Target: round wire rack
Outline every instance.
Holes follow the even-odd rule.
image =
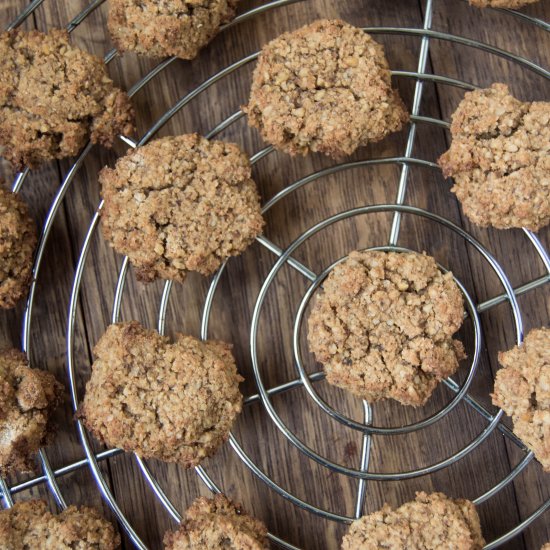
[[[229,437],[230,446],[247,468],[271,489],[295,505],[325,519],[347,523],[362,515],[369,481],[405,480],[437,472],[459,461],[481,445],[491,434],[499,432],[523,453],[523,458],[504,478],[473,500],[476,505],[487,501],[513,482],[535,457],[502,421],[502,409],[493,414],[469,393],[478,368],[482,346],[481,314],[502,303],[509,305],[517,344],[523,339],[523,320],[517,297],[550,283],[550,256],[536,234],[524,229],[525,238],[545,266],[545,275],[514,288],[504,268],[488,248],[467,231],[441,215],[405,203],[411,169],[440,170],[434,162],[412,156],[419,126],[426,125],[448,130],[449,122],[420,114],[426,84],[431,83],[471,90],[475,84],[429,72],[430,44],[435,40],[483,51],[503,58],[548,80],[550,72],[532,61],[482,42],[440,31],[432,27],[435,0],[424,0],[422,28],[383,27],[364,28],[366,32],[377,35],[401,35],[418,38],[420,46],[416,72],[393,71],[393,75],[413,80],[414,93],[406,145],[402,156],[346,162],[316,171],[289,184],[263,205],[264,214],[284,199],[338,173],[382,165],[398,166],[400,172],[395,203],[358,206],[327,217],[309,228],[283,249],[263,235],[257,238],[258,244],[272,254],[274,262],[261,284],[253,309],[249,333],[249,350],[257,392],[245,398],[245,407],[260,403],[285,439],[309,459],[337,474],[356,480],[357,490],[353,515],[346,515],[337,510],[324,509],[294,494],[292,488],[282,486],[257,464],[234,434]],[[341,258],[317,273],[296,258],[299,248],[335,224],[357,217],[370,217],[382,213],[391,215],[392,221],[387,241],[373,248],[379,250],[406,251],[399,243],[403,218],[409,217],[435,224],[479,253],[487,269],[494,273],[501,287],[501,294],[477,304],[464,284],[455,277],[463,295],[472,332],[473,347],[465,377],[460,382],[451,377],[443,382],[452,397],[441,409],[415,422],[393,426],[377,425],[371,404],[363,401],[363,417],[359,420],[336,410],[315,387],[325,377],[322,371],[308,372],[304,364],[301,340],[305,315],[312,297]],[[405,435],[435,425],[454,411],[459,403],[464,403],[484,420],[484,428],[459,450],[440,460],[411,469],[389,472],[372,469],[371,451],[378,437]],[[295,379],[273,387],[268,384],[258,349],[259,324],[266,298],[284,267],[289,267],[306,280],[307,287],[296,310],[292,336]],[[360,434],[362,441],[359,465],[353,468],[329,458],[301,439],[279,412],[274,403],[274,396],[303,387],[309,399],[335,422]],[[54,471],[43,449],[39,454],[42,473],[12,487],[0,477],[0,491],[6,507],[13,505],[12,495],[40,484],[46,484],[61,509],[67,506],[57,479],[80,468],[89,467],[102,494],[136,548],[146,548],[138,531],[124,513],[100,467],[100,463],[121,453],[117,448],[95,453],[89,435],[78,419],[75,424],[86,457]],[[101,202],[91,221],[79,254],[71,292],[66,335],[66,354],[72,404],[75,411],[81,399],[76,379],[75,336],[79,295],[93,240],[96,236],[102,206]],[[30,336],[37,281],[51,229],[66,194],[92,147],[88,144],[62,179],[44,222],[34,265],[33,279],[24,313],[22,333],[23,350],[29,353],[32,342]],[[127,146],[136,147],[146,144],[179,112],[216,83],[255,61],[259,53],[254,53],[235,62],[213,75],[177,101],[136,141],[125,135],[119,137]],[[170,516],[178,522],[182,515],[145,461],[135,455],[139,471]],[[200,336],[204,339],[209,337],[214,302],[226,269],[225,263],[211,280],[202,309]],[[486,549],[496,548],[516,536],[550,508],[549,498],[512,529],[487,544]],[[112,307],[111,322],[119,322],[129,267],[126,257],[119,270]],[[305,0],[278,0],[265,3],[240,15],[224,29],[265,12]],[[166,281],[158,307],[157,329],[163,335],[173,284]],[[175,61],[173,57],[158,64],[128,90],[132,97]],[[237,110],[213,127],[206,137],[212,138],[229,128],[244,116],[241,110]],[[95,0],[65,27],[71,32],[105,1]],[[515,11],[501,10],[549,33],[550,25],[543,21]],[[45,0],[33,0],[8,28],[15,28],[34,12]],[[222,491],[202,465],[194,471],[213,493]],[[250,157],[252,165],[260,163],[274,151],[267,146]],[[29,173],[27,169],[17,175],[13,184],[13,191],[20,191]],[[283,548],[298,548],[270,533],[269,539]],[[111,49],[103,59],[108,65],[118,54]]]

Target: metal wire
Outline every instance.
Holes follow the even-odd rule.
[[[245,397],[246,407],[261,403],[284,436],[307,456],[335,472],[358,479],[353,515],[324,510],[299,498],[279,485],[250,458],[232,433],[229,444],[246,466],[269,487],[294,504],[324,518],[347,523],[363,514],[368,479],[403,479],[425,475],[453,464],[476,448],[494,431],[498,431],[525,453],[523,459],[498,483],[474,500],[476,504],[485,502],[509,484],[532,462],[533,454],[501,421],[502,411],[492,414],[467,393],[477,368],[482,338],[479,315],[504,302],[508,303],[513,317],[517,343],[523,339],[522,317],[516,297],[550,283],[550,256],[536,235],[525,230],[526,237],[545,266],[546,274],[513,289],[504,270],[487,248],[462,229],[443,217],[405,204],[410,166],[438,169],[436,163],[413,157],[418,124],[429,124],[448,129],[448,122],[420,115],[424,84],[428,82],[468,89],[476,88],[470,83],[426,72],[431,40],[440,40],[469,47],[502,57],[549,80],[550,72],[529,60],[476,40],[433,30],[432,21],[435,0],[426,0],[422,29],[386,27],[365,28],[371,34],[404,35],[418,37],[421,41],[417,72],[393,71],[394,77],[415,79],[415,88],[410,126],[404,156],[340,164],[314,173],[291,184],[268,201],[263,208],[264,213],[287,196],[323,178],[338,172],[382,164],[400,165],[401,171],[395,203],[390,205],[371,205],[348,210],[319,222],[283,249],[263,236],[257,239],[258,244],[273,254],[276,260],[260,291],[253,313],[250,335],[250,347],[258,393]],[[363,419],[359,422],[346,417],[330,407],[315,390],[314,384],[324,379],[324,372],[306,373],[300,357],[299,331],[308,301],[335,264],[318,275],[291,256],[308,238],[338,222],[357,216],[366,216],[380,212],[392,212],[393,217],[388,246],[379,248],[397,250],[401,220],[404,215],[422,217],[453,232],[478,251],[499,279],[505,292],[477,305],[459,281],[473,325],[475,348],[468,375],[461,386],[451,379],[443,381],[452,394],[447,406],[432,416],[408,426],[382,427],[373,425],[373,410],[367,402],[363,403]],[[468,445],[442,461],[406,472],[371,472],[369,458],[374,436],[408,433],[431,425],[449,414],[462,401],[487,421],[486,427]],[[257,358],[258,322],[265,296],[283,265],[289,265],[311,282],[295,316],[293,340],[295,363],[299,378],[272,388],[265,387]],[[363,432],[360,462],[356,469],[332,462],[308,447],[283,423],[271,401],[271,396],[303,387],[318,406],[345,426]],[[87,458],[53,471],[42,450],[40,456],[44,474],[10,487],[0,478],[0,490],[6,507],[12,504],[11,495],[46,482],[60,506],[66,505],[55,479],[88,465],[102,493],[130,538],[138,548],[147,548],[119,506],[99,468],[99,462],[119,454],[120,450],[112,449],[95,454],[83,425],[77,421],[77,429]],[[76,410],[79,400],[76,384],[74,350],[77,307],[82,278],[99,220],[100,205],[92,219],[78,259],[71,294],[66,337],[68,369],[72,402]],[[92,148],[88,144],[63,180],[49,210],[42,232],[23,324],[23,347],[28,353],[36,281],[52,225],[66,192]],[[121,140],[132,147],[145,144],[177,113],[215,83],[257,59],[256,52],[236,62],[214,75],[178,101],[138,140],[122,135]],[[180,521],[181,515],[143,460],[136,456],[139,468],[152,491],[173,518]],[[226,267],[225,263],[212,280],[204,304],[201,323],[201,337],[206,339],[215,294]],[[487,545],[487,549],[496,548],[518,534],[550,508],[550,498],[513,529]],[[113,305],[112,321],[119,320],[129,263],[126,257],[120,268]],[[223,28],[228,28],[258,14],[304,0],[276,0],[242,14]],[[136,94],[172,63],[173,57],[160,63],[129,90],[129,96]],[[166,282],[159,305],[158,331],[164,333],[167,309],[173,284]],[[66,26],[70,33],[105,0],[95,0]],[[214,137],[244,116],[241,111],[236,111],[217,125],[206,137]],[[500,10],[549,32],[548,23],[515,11]],[[222,490],[200,465],[195,472],[213,493]],[[14,28],[25,20],[44,0],[34,0],[8,28]],[[273,152],[273,147],[267,147],[251,156],[251,163],[256,164]],[[28,168],[16,176],[12,188],[18,192],[29,173]],[[300,550],[270,533],[270,539],[284,548]],[[118,53],[112,49],[103,59],[108,64]]]

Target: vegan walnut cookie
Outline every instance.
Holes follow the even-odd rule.
[[[27,293],[32,274],[33,258],[37,241],[37,235],[35,223],[29,214],[27,206],[16,194],[9,191],[3,187],[3,183],[0,179],[0,308],[12,308]]]
[[[236,417],[242,409],[242,396],[237,386],[242,379],[238,374],[230,345],[217,341],[201,341],[190,336],[178,335],[173,343],[156,332],[144,328],[137,322],[110,325],[94,349],[95,360],[79,415],[95,436],[106,444],[132,451],[145,458],[155,458],[168,462],[175,462],[187,467],[195,466],[204,458],[213,454],[227,438]]]
[[[131,134],[134,129],[134,114],[127,94],[114,86],[101,59],[71,45],[67,31],[54,29],[47,34],[37,31],[12,30],[0,34],[0,71],[3,76],[0,86],[0,143],[4,148],[2,155],[20,170],[24,165],[35,167],[45,161],[76,155],[88,140],[110,147],[118,133]]]
[[[520,8],[525,6],[540,1],[538,0],[469,0],[470,4],[474,6],[483,8],[488,7],[506,8],[515,9]]]
[[[344,261],[336,266],[324,282],[323,289],[317,297],[308,321],[308,342],[317,360],[324,365],[327,381],[371,402],[391,397],[405,405],[419,406],[425,404],[440,380],[453,374],[464,356],[463,344],[451,337],[462,325],[464,312],[462,295],[450,272],[443,275],[432,257],[416,253],[401,253],[374,251],[354,251]]]
[[[42,370],[29,368],[26,356],[21,352],[13,349],[0,352],[0,475],[5,476],[11,473],[32,471],[34,456],[41,446],[46,444],[51,434],[50,417],[53,411],[62,399],[63,387],[52,374]]]
[[[550,328],[533,329],[527,336],[522,344],[508,351],[499,353],[499,361],[503,368],[497,372],[492,400],[495,405],[502,408],[513,420],[513,431],[534,452],[536,457],[542,465],[544,470],[550,472]]]
[[[513,97],[505,84],[493,84],[490,88],[467,93],[453,116],[451,125],[452,143],[450,149],[438,160],[445,176],[454,178],[455,185],[452,189],[462,204],[465,214],[475,223],[482,226],[492,226],[500,229],[523,227],[536,231],[550,223],[550,102],[522,102]]]
[[[46,502],[39,500],[17,502],[11,509],[0,510],[0,546],[7,550],[45,549],[66,550],[78,549],[85,550],[114,550],[120,547],[120,537],[116,532],[112,524],[103,518],[96,509],[88,507],[79,507],[71,506],[56,515],[51,514],[47,508]]]
[[[383,47],[360,29],[339,20],[320,20],[294,31],[284,34],[264,46],[254,72],[249,104],[243,108],[247,113],[250,125],[259,129],[263,139],[278,149],[291,154],[319,152],[335,157],[352,154],[357,148],[382,139],[390,133],[399,130],[408,121],[409,115],[396,90],[391,88],[391,76]]]
[[[234,550],[266,550],[270,548],[267,537],[267,529],[262,522],[244,513],[241,508],[233,503],[221,493],[212,498],[199,497],[185,512],[185,516],[177,531],[165,533],[164,542],[165,550],[196,550],[222,548],[230,548]]]
[[[212,274],[227,259],[244,251],[262,230],[263,222],[256,185],[251,178],[251,167],[247,156],[235,144],[209,140],[196,134],[158,139],[135,150],[118,160],[114,169],[104,168],[99,175],[104,201],[102,216],[102,227],[104,236],[118,252],[127,255],[135,268],[139,279],[146,282],[161,277],[182,282],[188,271],[196,271],[204,275]]]
[[[485,544],[480,525],[479,516],[472,502],[464,499],[451,499],[441,493],[427,494],[419,491],[414,501],[408,502],[394,510],[386,504],[381,510],[361,518],[352,523],[348,532],[343,538],[342,550],[377,550],[381,548],[416,550],[438,550],[445,548],[456,550],[481,550]]]
[[[152,57],[176,56],[188,60],[193,59],[204,46],[218,33],[220,26],[234,18],[238,0],[167,0],[160,2],[156,0],[110,0],[108,27],[113,40],[120,51],[130,51]]]

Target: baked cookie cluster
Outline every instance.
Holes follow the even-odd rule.
[[[494,83],[490,88],[467,93],[454,114],[451,127],[452,141],[451,148],[438,160],[445,176],[454,178],[455,185],[452,189],[460,201],[465,214],[475,223],[481,226],[491,226],[501,229],[524,227],[536,231],[550,223],[550,102],[521,102],[510,94],[507,85]]]
[[[96,509],[88,507],[79,507],[71,506],[55,516],[48,511],[45,501],[32,500],[17,503],[11,508],[0,511],[0,547],[11,550],[41,549],[64,550],[76,549],[83,550],[117,550],[120,546],[120,537],[116,532],[112,524],[101,517]]]
[[[470,501],[463,499],[451,499],[441,493],[427,494],[419,491],[416,495],[415,500],[404,504],[395,510],[386,504],[382,509],[353,522],[342,543],[342,550],[378,550],[382,548],[417,550],[440,550],[444,548],[459,550],[481,550],[485,544],[481,531],[479,517],[474,505]]]
[[[127,94],[114,86],[101,59],[70,45],[68,32],[52,28],[47,34],[37,31],[8,31],[0,34],[0,73],[7,76],[0,81],[0,144],[3,148],[2,156],[11,162],[16,169],[21,169],[26,165],[32,168],[46,161],[76,155],[88,140],[110,147],[118,134],[131,134],[134,130],[134,113]]]
[[[31,279],[33,259],[37,241],[36,225],[29,214],[28,207],[18,195],[9,191],[3,187],[3,183],[0,179],[0,309],[13,308],[27,293]]]
[[[360,29],[339,20],[320,20],[295,31],[283,34],[263,47],[254,72],[249,104],[242,109],[248,114],[249,125],[258,128],[264,140],[278,149],[293,155],[320,152],[336,158],[352,154],[357,148],[382,139],[391,133],[401,129],[410,117],[398,93],[391,85],[391,74],[382,46]]]
[[[164,546],[166,550],[190,550],[228,548],[235,550],[266,550],[270,548],[267,538],[267,529],[261,521],[248,515],[238,506],[233,503],[223,494],[219,494],[212,498],[200,497],[188,508],[178,530],[174,532],[168,532],[164,538]]]
[[[114,169],[104,168],[100,173],[99,178],[104,205],[102,213],[102,228],[105,238],[119,252],[128,256],[140,280],[151,281],[159,277],[182,282],[190,270],[206,275],[212,274],[227,259],[244,251],[261,232],[264,224],[255,183],[252,179],[249,158],[234,144],[210,140],[195,134],[158,139],[136,149],[118,160]]]
[[[462,295],[450,272],[443,274],[432,257],[420,254],[373,251],[355,251],[345,260],[336,266],[324,282],[322,291],[317,297],[308,321],[308,342],[317,360],[323,364],[327,381],[371,402],[390,397],[406,405],[418,406],[426,403],[440,380],[453,374],[464,356],[463,344],[451,337],[462,325],[464,312]]]
[[[188,468],[196,465],[204,458],[213,454],[227,438],[230,430],[242,407],[242,396],[238,387],[242,379],[238,374],[230,345],[216,341],[201,341],[190,336],[178,335],[173,343],[156,332],[144,328],[136,322],[111,325],[94,348],[95,361],[92,366],[92,373],[79,414],[88,429],[104,443],[131,451],[145,458],[155,458],[168,462],[175,462]]]
[[[110,0],[109,5],[108,27],[113,40],[120,51],[129,51],[151,57],[175,56],[188,60],[195,58],[200,50],[218,33],[221,25],[230,21],[235,16],[237,0],[167,0],[160,2],[156,0]]]
[[[0,475],[4,476],[17,472],[28,472],[33,470],[34,457],[40,447],[47,443],[53,432],[50,421],[50,416],[62,399],[63,387],[52,374],[42,370],[29,368],[25,354],[16,350],[0,350]]]
[[[523,343],[508,351],[499,353],[499,361],[503,368],[497,372],[492,400],[495,405],[503,409],[513,420],[513,429],[516,434],[535,454],[545,471],[550,472],[550,328],[534,329],[527,335]]]

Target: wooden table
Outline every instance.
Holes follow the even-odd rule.
[[[218,70],[251,53],[276,35],[319,17],[339,17],[361,26],[422,27],[423,2],[407,0],[353,0],[345,1],[313,0],[275,9],[227,30],[192,62],[175,61],[134,97],[140,136],[171,106]],[[113,153],[95,147],[75,177],[54,220],[38,281],[30,334],[30,357],[34,366],[50,370],[68,385],[65,332],[74,270],[89,225],[98,203],[97,171],[126,150],[121,142]],[[355,167],[324,176],[288,195],[267,212],[265,237],[282,249],[319,221],[350,208],[395,202],[402,165],[394,163]],[[281,486],[314,505],[349,516],[353,514],[358,481],[335,473],[304,456],[282,436],[259,401],[246,406],[234,433],[249,456]],[[228,445],[215,457],[204,462],[207,471],[223,490],[267,523],[272,532],[305,549],[338,548],[345,526],[304,512],[276,494],[247,469]],[[478,448],[453,465],[431,475],[403,481],[367,481],[365,511],[375,511],[386,501],[395,506],[413,497],[415,490],[442,491],[454,497],[476,498],[506,476],[525,454],[495,430]],[[208,335],[233,342],[239,367],[246,379],[242,387],[245,396],[257,393],[249,351],[250,319],[259,290],[277,257],[258,242],[239,259],[230,260],[213,303]],[[543,265],[523,232],[480,229],[468,223],[438,170],[413,163],[405,203],[436,213],[463,228],[490,249],[515,287],[545,275]],[[488,422],[463,401],[451,413],[431,427],[410,434],[373,437],[369,472],[397,472],[416,468],[448,458],[484,430]],[[267,295],[258,326],[258,362],[266,388],[276,386],[297,378],[292,359],[292,331],[296,310],[310,282],[288,264],[281,269]],[[435,0],[433,28],[487,42],[549,67],[550,41],[544,31],[502,12],[476,10],[459,0]],[[92,347],[110,321],[116,278],[122,261],[97,233],[92,239],[75,320],[74,358],[80,396],[89,372]],[[473,246],[445,226],[410,214],[404,216],[398,245],[432,254],[460,279],[476,304],[503,293],[503,286]],[[548,99],[549,83],[536,74],[489,53],[435,39],[431,41],[427,71],[481,85],[506,81],[517,96],[527,99]],[[274,407],[293,433],[326,458],[350,468],[359,467],[362,437],[324,414],[302,387],[272,398]],[[120,506],[147,545],[160,549],[163,531],[175,525],[140,474],[134,456],[120,454],[100,466]],[[354,249],[387,244],[392,218],[391,211],[353,216],[319,232],[297,249],[293,256],[317,275],[334,260]],[[485,536],[490,542],[519,523],[550,497],[550,478],[534,460],[510,485],[479,506]],[[157,134],[207,132],[247,101],[252,62],[214,85],[179,112]],[[469,394],[494,413],[489,396],[497,366],[496,352],[514,344],[516,335],[509,305],[504,303],[480,314],[483,337],[481,360]],[[334,164],[318,155],[294,159],[274,153],[257,163],[253,171],[264,201],[303,176]],[[170,335],[178,331],[199,334],[202,306],[210,281],[191,274],[184,285],[175,285],[168,303],[166,329]],[[30,174],[21,191],[41,223],[72,161],[51,163]],[[179,511],[207,490],[194,473],[150,460],[149,467]],[[155,328],[163,284],[139,285],[130,271],[122,305],[121,319],[137,319]],[[46,452],[54,469],[83,458],[68,394],[65,406],[57,413],[58,435]],[[454,394],[442,385],[426,407],[418,411],[389,402],[372,407],[376,426],[397,426],[419,420],[441,409]],[[87,467],[57,478],[68,503],[100,506],[110,515]],[[419,36],[377,34],[395,71],[416,71],[420,45]],[[73,32],[74,43],[101,56],[111,48],[105,25],[107,6],[103,5]],[[42,29],[64,25],[87,5],[86,0],[46,1],[23,26]],[[462,89],[426,82],[420,115],[447,120],[462,96]],[[448,147],[448,132],[438,125],[420,123],[413,156],[433,162]],[[519,297],[525,330],[549,323],[550,300],[547,285]],[[127,55],[110,63],[109,74],[127,89],[157,63]],[[550,516],[548,512],[503,548],[537,550],[550,538]],[[408,129],[355,154],[351,161],[403,156]],[[315,386],[323,397],[339,411],[361,421],[363,404],[320,381]],[[0,344],[18,346],[23,306],[0,314]],[[257,135],[241,118],[219,136],[239,143],[252,154],[262,148]],[[24,0],[4,0],[0,15],[3,26],[25,6]],[[410,107],[416,81],[401,75],[394,80]],[[544,0],[523,12],[550,21],[550,2]],[[471,357],[473,346],[473,323],[467,320],[460,334]],[[50,495],[43,484],[15,494],[15,499]],[[302,328],[301,347],[307,372],[319,370],[307,350]],[[550,232],[547,227],[538,236],[548,249]],[[463,381],[469,369],[466,363],[456,379]],[[259,4],[244,0],[240,12]],[[12,179],[8,165],[2,165],[7,179]],[[10,479],[13,485],[29,478]]]

